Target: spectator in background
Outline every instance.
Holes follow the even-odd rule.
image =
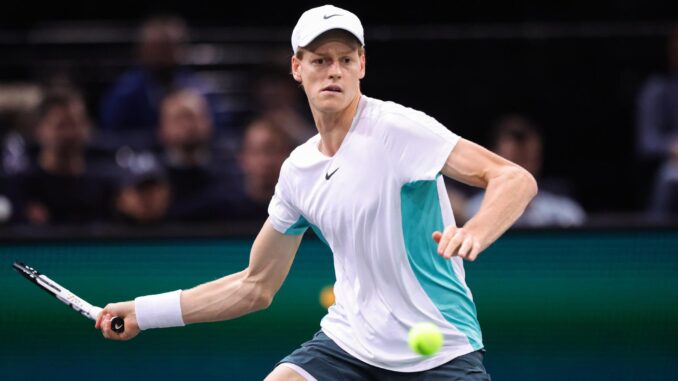
[[[206,82],[196,74],[183,65],[188,38],[188,29],[183,19],[170,16],[158,16],[151,18],[142,25],[138,39],[138,52],[140,63],[138,67],[122,75],[104,96],[101,107],[101,129],[123,132],[143,140],[152,141],[153,133],[158,124],[160,103],[167,94],[176,89],[191,89],[206,96],[210,91]]]
[[[29,83],[21,84],[0,84],[0,225],[14,222],[18,218],[15,204],[17,200],[15,174],[26,170],[30,161],[27,146],[27,136],[34,127],[38,106],[42,97],[41,88],[36,84]]]
[[[199,94],[188,90],[180,90],[168,94],[161,104],[161,116],[158,136],[162,147],[161,160],[167,172],[172,194],[167,218],[176,221],[210,221],[221,220],[229,215],[228,204],[228,195],[233,189],[236,176],[238,170],[233,153],[216,149],[212,143],[214,130],[206,99]]]
[[[141,224],[151,224],[163,221],[168,211],[171,192],[170,186],[166,174],[156,161],[137,160],[132,164],[121,178],[120,188],[116,200],[116,211],[122,221]]]
[[[39,84],[27,83],[25,84],[0,84],[0,147],[1,154],[0,173],[11,175],[26,169],[29,161],[27,149],[27,139],[36,123],[38,107],[43,95]]]
[[[678,216],[678,28],[669,37],[667,47],[669,70],[667,75],[651,77],[644,85],[637,100],[637,126],[639,150],[645,159],[660,160],[662,164],[656,177],[655,183],[650,202],[650,211],[653,216],[658,217]]]
[[[293,139],[296,145],[301,144],[317,133],[312,123],[308,120],[306,115],[309,115],[307,103],[300,97],[303,92],[296,83],[290,80],[289,67],[289,56],[285,54],[282,66],[272,62],[262,66],[259,70],[254,90],[257,108],[260,114],[274,120],[279,129],[284,129],[288,135]]]
[[[93,170],[86,159],[85,150],[90,134],[90,122],[82,96],[73,90],[62,89],[55,91],[47,92],[39,108],[39,120],[34,132],[34,136],[39,148],[36,163],[19,175],[18,194],[21,202],[23,219],[32,224],[81,224],[107,220],[111,217],[115,183],[112,178]]]
[[[541,172],[543,143],[541,135],[531,122],[519,115],[509,115],[501,120],[493,132],[492,148],[497,154],[519,165],[529,171],[539,181],[539,176]],[[530,203],[523,214],[514,225],[520,227],[538,227],[551,226],[564,227],[582,225],[585,220],[585,212],[579,204],[569,197],[552,192],[540,185],[539,193]],[[469,198],[466,207],[467,219],[471,218],[479,209],[482,201],[482,193]]]
[[[260,117],[249,123],[244,133],[238,159],[242,174],[239,192],[232,194],[230,202],[233,206],[231,218],[255,220],[259,219],[262,223],[268,216],[267,208],[276,186],[282,164],[289,155],[296,144],[294,139],[290,135],[287,129],[280,125],[278,120],[268,117]]]

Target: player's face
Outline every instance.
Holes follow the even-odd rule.
[[[304,51],[302,58],[292,57],[292,68],[294,78],[302,84],[312,108],[319,112],[334,113],[345,110],[357,96],[360,96],[360,80],[365,76],[365,54],[360,54],[358,42],[347,36],[340,35],[324,38],[315,42]]]

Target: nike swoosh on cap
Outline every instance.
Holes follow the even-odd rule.
[[[337,16],[343,16],[340,14],[334,14],[330,15],[325,15],[324,14],[323,19],[327,19]]]

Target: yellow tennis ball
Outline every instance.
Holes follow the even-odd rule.
[[[443,343],[443,337],[439,328],[431,322],[422,322],[414,325],[410,330],[408,336],[408,344],[413,351],[424,356],[431,356],[439,351]]]
[[[335,296],[333,291],[333,287],[334,286],[330,285],[323,288],[320,293],[320,303],[323,307],[327,309],[328,308],[335,303]]]

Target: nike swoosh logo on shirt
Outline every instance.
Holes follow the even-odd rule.
[[[326,173],[325,178],[327,180],[328,180],[336,173],[339,168],[336,168],[333,172],[329,173]]]
[[[341,14],[333,14],[331,15],[324,15],[323,18],[324,19],[326,20],[333,17],[337,16],[341,16]]]

